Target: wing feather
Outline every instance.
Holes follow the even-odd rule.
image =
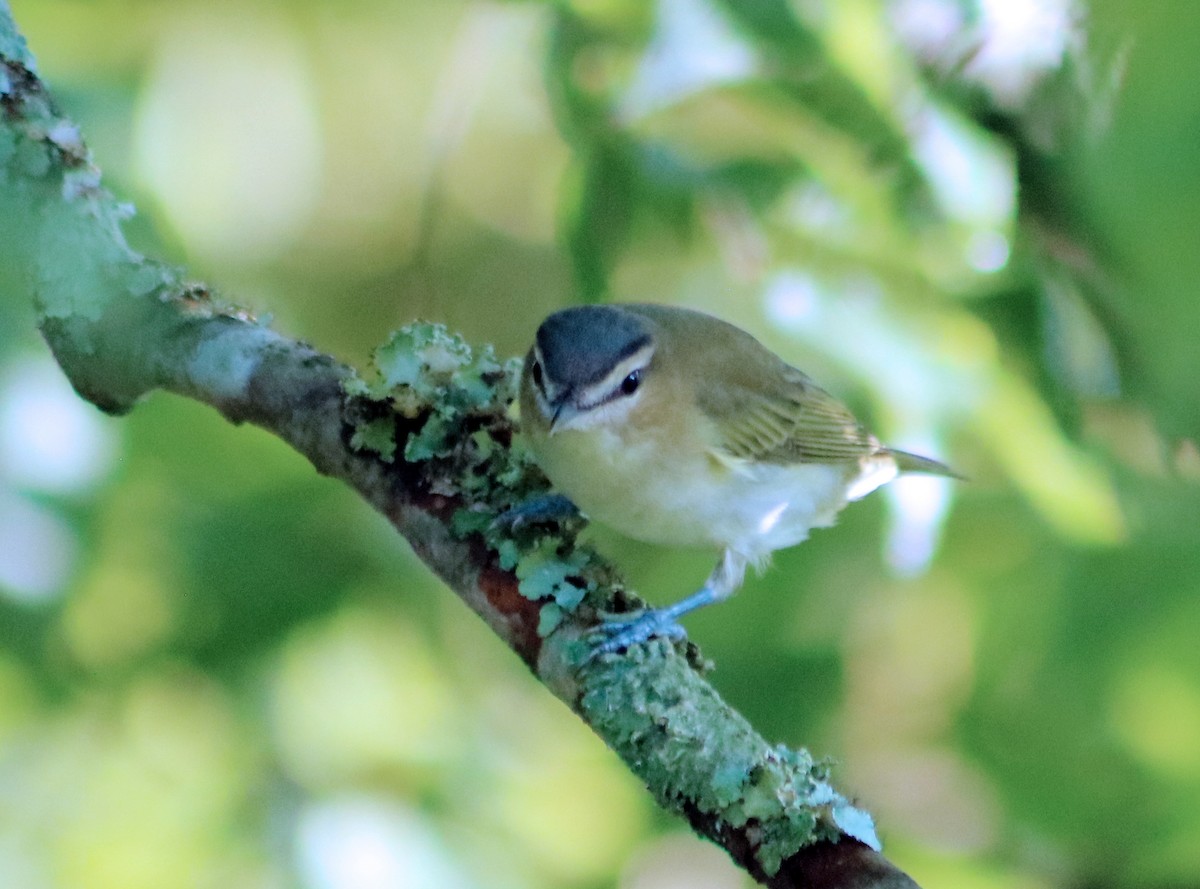
[[[677,377],[675,392],[695,392],[696,404],[710,421],[713,439],[709,447],[712,458],[736,471],[751,472],[753,462],[782,464],[804,463],[855,464],[880,453],[893,458],[901,471],[922,472],[957,477],[953,471],[937,461],[886,448],[859,423],[844,404],[824,390],[800,370],[788,364],[745,331],[706,314],[673,307],[631,303],[623,308],[640,317],[653,329],[658,352],[670,358],[659,363],[659,374],[669,367]]]
[[[767,353],[780,366],[767,369],[774,372],[755,374],[735,374],[721,393],[706,393],[700,397],[700,406],[714,423],[718,438],[716,448],[733,459],[782,464],[799,462],[852,463],[879,451],[881,444],[864,429],[845,406],[798,370]]]
[[[712,422],[715,439],[712,445],[715,459],[785,464],[801,462],[852,463],[883,449],[879,442],[868,434],[843,404],[815,384],[809,377],[780,358],[745,331],[705,314],[672,307],[643,304],[625,306],[626,310],[643,317],[655,331],[657,351],[670,358],[669,366],[681,376],[680,391],[696,388],[696,403]],[[719,381],[719,385],[703,385],[704,380]]]

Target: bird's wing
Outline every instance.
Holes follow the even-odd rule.
[[[719,459],[783,464],[798,463],[851,463],[881,451],[881,444],[864,429],[846,407],[800,371],[780,361],[773,373],[739,375],[718,393],[704,392],[699,398],[701,408],[713,423],[717,434],[714,450]]]

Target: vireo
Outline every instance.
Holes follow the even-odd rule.
[[[866,431],[843,404],[739,328],[701,312],[667,306],[610,304],[575,307],[555,312],[543,321],[525,363],[520,392],[521,425],[536,458],[550,480],[584,514],[636,539],[664,545],[714,547],[722,552],[715,568],[700,591],[667,608],[648,610],[633,620],[608,623],[600,652],[616,651],[658,635],[685,636],[676,619],[695,608],[727,598],[742,584],[748,565],[764,566],[772,551],[800,543],[812,528],[830,526],[842,508],[906,471],[954,476],[943,463],[886,447]]]

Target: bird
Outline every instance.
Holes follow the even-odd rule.
[[[573,306],[553,312],[542,321],[524,363],[519,390],[519,424],[535,459],[557,493],[527,506],[529,516],[575,509],[633,539],[671,547],[710,547],[720,555],[701,589],[670,606],[645,610],[633,618],[606,621],[597,653],[614,653],[656,637],[687,638],[678,618],[696,609],[727,599],[741,586],[750,565],[763,570],[774,551],[801,543],[812,529],[831,526],[842,508],[907,471],[960,478],[942,462],[882,445],[841,402],[739,327],[700,311],[667,305],[610,303]]]

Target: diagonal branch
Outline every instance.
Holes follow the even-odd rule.
[[[75,126],[59,114],[33,66],[4,1],[0,0],[0,259],[28,280],[44,337],[80,395],[107,412],[123,413],[155,388],[172,391],[211,405],[234,423],[251,422],[273,432],[311,460],[318,472],[343,480],[390,520],[425,562],[643,779],[663,807],[682,816],[764,885],[779,887],[914,887],[913,882],[878,853],[871,819],[836,792],[809,753],[769,745],[704,679],[696,650],[663,643],[589,661],[584,638],[600,612],[637,607],[608,564],[575,541],[573,525],[497,531],[493,517],[546,484],[517,444],[508,411],[516,371],[429,324],[399,332],[377,355],[378,380],[362,381],[353,370],[221,303],[200,285],[185,284],[179,271],[134,252],[125,241],[120,225],[130,211],[107,193]]]

